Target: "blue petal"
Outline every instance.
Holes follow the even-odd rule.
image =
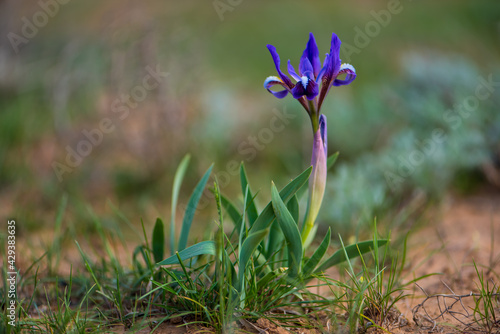
[[[265,88],[276,97],[281,99],[285,97],[289,92],[287,88],[280,78],[279,78],[275,76],[271,76],[267,78],[266,79],[264,83],[264,88]],[[282,91],[272,91],[270,88],[276,85],[280,85],[286,88]]]
[[[333,32],[332,37],[330,51],[325,60],[323,67],[321,71],[323,72],[321,78],[322,82],[329,81],[333,81],[337,74],[340,68],[340,62],[339,53],[341,42],[337,35]]]
[[[316,82],[320,83],[327,66],[326,65],[328,61],[329,55],[328,53],[325,55],[324,64],[319,73],[316,79]]]
[[[339,71],[339,75],[344,74],[346,74],[346,77],[344,79],[340,79],[336,78],[333,83],[333,86],[337,86],[346,85],[350,84],[356,77],[356,72],[353,66],[349,64],[342,64]]]
[[[337,35],[334,33],[332,33],[332,38],[331,43],[330,52],[321,71],[322,72],[321,79],[322,85],[318,101],[318,110],[320,109],[323,101],[337,76],[340,69],[340,61],[339,54],[341,42]]]
[[[335,33],[332,33],[332,38],[331,43],[330,54],[333,58],[335,60],[335,64],[334,64],[337,69],[340,68],[340,57],[339,59],[340,51],[341,41]]]
[[[296,72],[293,66],[291,64],[289,59],[288,61],[288,72],[296,81],[300,81],[301,79],[299,75]]]
[[[319,118],[319,129],[321,132],[321,137],[322,139],[325,152],[325,155],[327,155],[327,123],[326,116],[323,114],[321,114]]]
[[[275,47],[272,45],[268,44],[267,47],[269,50],[272,56],[277,71],[282,81],[286,86],[287,88],[291,89],[295,86],[294,85],[288,76],[287,76],[281,71],[280,66],[280,59]]]
[[[313,67],[309,59],[307,58],[301,58],[299,66],[299,72],[302,76],[309,72],[309,73],[313,74]]]
[[[315,80],[310,80],[308,86],[306,90],[306,96],[308,100],[313,100],[319,93],[319,87]]]
[[[311,33],[310,32],[310,37],[305,49],[301,58],[301,63],[303,58],[304,58],[308,59],[313,69],[314,77],[317,78],[319,74],[321,67],[321,63],[320,61],[318,48],[313,34]]]
[[[304,75],[301,79],[295,86],[291,91],[293,97],[297,99],[305,95],[308,100],[312,100],[318,95],[319,91],[318,85],[315,80],[309,78],[305,76]]]

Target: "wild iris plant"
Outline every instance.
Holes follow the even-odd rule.
[[[244,315],[254,317],[258,314],[269,314],[277,307],[311,307],[312,300],[318,308],[330,304],[327,299],[313,294],[306,288],[309,281],[321,277],[326,269],[386,244],[387,240],[364,241],[343,247],[327,257],[331,239],[330,228],[314,252],[304,251],[314,235],[315,222],[324,195],[327,168],[335,161],[331,157],[327,159],[327,132],[326,117],[319,112],[330,87],[349,84],[357,77],[354,68],[346,64],[342,65],[339,58],[340,41],[336,35],[332,35],[331,48],[321,67],[317,45],[312,34],[300,61],[298,73],[289,62],[288,72],[292,79],[281,71],[279,57],[274,46],[268,45],[279,75],[267,78],[264,86],[278,98],[283,98],[289,93],[303,105],[310,117],[314,136],[312,158],[312,165],[279,190],[275,185],[271,185],[271,201],[260,211],[251,189],[244,165],[240,165],[240,178],[243,202],[239,205],[221,193],[217,181],[212,189],[218,210],[218,230],[214,238],[188,246],[189,235],[197,206],[209,179],[212,167],[208,169],[193,191],[185,211],[178,242],[175,244],[176,206],[182,181],[188,167],[188,156],[181,162],[174,178],[172,196],[172,215],[170,227],[170,256],[165,258],[163,220],[158,219],[153,230],[152,247],[139,247],[134,253],[134,260],[142,277],[153,276],[155,288],[142,298],[162,293],[169,298],[165,304],[175,308],[175,314],[185,310],[187,314],[203,315],[206,322],[219,328],[224,332],[233,332],[227,327],[234,317]],[[310,194],[302,232],[298,229],[300,191],[308,181]],[[227,219],[233,222],[232,232],[226,235],[224,223]],[[269,89],[278,84],[285,89],[277,92]],[[147,256],[149,248],[153,254],[155,267]],[[146,266],[140,265],[139,257],[142,253]],[[344,79],[337,78],[342,74],[346,75]]]
[[[296,81],[295,85],[288,76],[281,71],[279,56],[274,45],[267,45],[276,67],[279,76],[269,76],[264,83],[264,87],[275,96],[280,99],[286,97],[289,93],[300,102],[310,117],[314,136],[312,154],[312,171],[309,181],[309,193],[308,210],[301,233],[302,242],[307,245],[314,235],[314,224],[320,209],[325,189],[327,173],[327,130],[326,117],[319,112],[327,94],[332,86],[338,86],[350,84],[356,77],[356,73],[354,67],[348,64],[342,64],[339,55],[341,41],[335,33],[332,34],[330,52],[326,55],[322,68],[320,60],[318,48],[312,33],[310,33],[310,38],[300,60],[298,74],[288,59],[288,74]],[[270,88],[276,85],[282,86],[284,90],[273,92]],[[342,74],[346,75],[344,79],[337,78]]]

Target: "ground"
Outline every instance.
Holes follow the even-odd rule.
[[[500,193],[489,190],[484,190],[475,195],[465,197],[449,195],[439,208],[433,212],[431,220],[428,225],[409,238],[408,268],[412,274],[410,278],[436,273],[437,275],[426,278],[418,283],[421,289],[414,285],[413,296],[405,299],[397,305],[403,320],[399,323],[408,324],[400,328],[390,328],[390,333],[427,333],[431,332],[450,333],[458,332],[466,327],[447,314],[431,323],[425,319],[421,322],[434,328],[424,329],[417,327],[413,319],[413,309],[425,300],[424,292],[428,294],[464,295],[477,291],[478,280],[473,264],[474,260],[483,272],[498,283],[498,278],[492,274],[500,272],[500,246],[495,247],[500,239]],[[320,333],[313,330],[299,330],[291,331],[274,325],[265,319],[259,319],[256,324],[243,324],[242,327],[248,332],[273,334],[292,333]],[[171,323],[160,326],[158,333],[206,333],[207,329],[190,328],[182,330]],[[430,316],[437,316],[440,308],[432,299],[424,307]],[[472,298],[462,298],[465,308],[471,306]],[[470,323],[473,319],[455,315],[465,323]],[[463,313],[467,312],[457,304],[454,310]],[[366,332],[375,332],[374,328]],[[419,313],[423,313],[422,307]]]
[[[432,210],[424,226],[410,235],[406,268],[407,280],[430,274],[438,274],[426,278],[411,286],[410,296],[397,304],[398,311],[391,315],[393,322],[405,326],[388,328],[391,333],[426,333],[433,332],[452,333],[457,332],[452,325],[460,329],[468,329],[465,325],[472,322],[471,311],[469,307],[473,305],[473,298],[467,295],[478,292],[478,278],[473,263],[476,263],[487,279],[492,278],[498,285],[500,269],[500,231],[500,192],[488,189],[469,196],[450,195],[444,199],[440,205]],[[292,330],[286,327],[279,327],[265,319],[260,319],[255,323],[240,321],[237,325],[240,329],[234,332],[247,332],[277,334],[288,333],[302,333],[306,334],[319,333],[319,331],[306,329]],[[166,323],[162,323],[154,333],[178,334],[183,333],[211,333],[211,329],[183,326],[188,319],[177,317]],[[79,253],[70,251],[65,254],[65,259],[72,263],[82,262]],[[457,295],[465,295],[462,299],[457,302],[452,310],[458,320],[453,319],[450,312],[443,312],[444,307],[449,306],[455,300]],[[430,296],[438,294],[446,295],[439,300],[434,297],[430,298],[415,312],[415,308],[425,300],[426,294]],[[122,326],[111,328],[112,333],[124,333],[128,330]],[[130,258],[130,252],[125,250],[119,252],[124,258]],[[415,323],[414,318],[427,328],[419,328]],[[61,270],[69,270],[63,260]],[[150,329],[144,329],[139,333],[149,333]],[[152,318],[151,329],[157,325]],[[366,332],[372,332],[376,330],[370,328]],[[443,313],[443,317],[438,317],[439,313]],[[19,263],[21,268],[26,264]],[[496,332],[500,332],[500,326]]]

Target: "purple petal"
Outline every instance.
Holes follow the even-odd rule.
[[[291,82],[290,78],[283,73],[280,68],[280,59],[275,47],[272,45],[268,44],[267,47],[269,50],[272,56],[277,71],[281,79],[286,86],[290,89],[294,88],[294,84]]]
[[[313,68],[311,63],[309,59],[307,58],[301,58],[299,66],[299,72],[302,76],[307,75],[308,77],[312,77],[313,75]],[[310,73],[309,75],[307,74]]]
[[[319,128],[321,135],[321,136],[323,143],[325,154],[326,156],[327,154],[327,125],[326,116],[323,114],[321,114],[319,118]]]
[[[321,63],[320,61],[318,48],[313,34],[311,33],[310,32],[310,37],[305,49],[301,58],[301,62],[302,64],[302,59],[308,59],[313,69],[314,77],[317,78],[321,68]],[[299,69],[301,72],[300,68]]]
[[[285,97],[289,92],[289,91],[285,85],[281,80],[281,79],[275,76],[271,76],[267,78],[266,79],[264,83],[264,88],[265,88],[276,97],[281,99]],[[276,85],[280,85],[286,89],[282,91],[272,91],[270,88]]]
[[[333,82],[337,76],[340,69],[340,61],[339,54],[341,42],[337,35],[332,32],[332,36],[330,52],[321,71],[323,72],[321,79],[322,85],[321,90],[319,94],[318,105],[318,111],[321,107],[322,103],[330,88]]]
[[[305,95],[306,95],[306,86],[305,88],[301,81],[299,81],[296,85],[291,91],[292,94],[295,99],[297,99]]]
[[[344,79],[340,79],[336,78],[333,83],[333,86],[337,86],[346,85],[350,84],[356,77],[356,72],[353,66],[349,64],[342,64],[338,75],[345,74],[347,75]]]
[[[315,80],[311,79],[304,75],[301,79],[295,86],[291,91],[293,97],[297,99],[305,95],[308,100],[312,100],[318,95],[319,91],[318,85]]]
[[[324,64],[319,73],[316,79],[316,82],[320,83],[327,66],[326,65],[328,61],[329,55],[328,53],[325,55]]]
[[[335,66],[336,68],[340,68],[340,57],[339,59],[340,51],[341,41],[335,33],[332,33],[332,37],[331,44],[330,52],[329,54],[333,56],[333,59],[335,59]]]
[[[308,100],[313,100],[319,93],[319,87],[315,80],[310,79],[306,90],[306,96]]]
[[[296,81],[300,81],[301,79],[299,75],[296,72],[293,66],[291,64],[289,59],[288,61],[288,72]]]

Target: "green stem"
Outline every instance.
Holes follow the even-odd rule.
[[[313,130],[313,134],[315,134],[319,127],[319,115],[316,109],[315,105],[314,100],[308,100],[308,103],[310,111],[310,116]]]

